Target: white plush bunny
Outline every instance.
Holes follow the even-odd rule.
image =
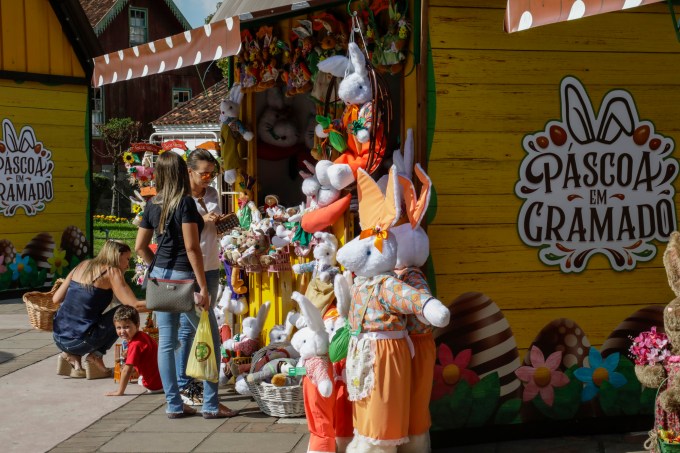
[[[317,162],[316,166],[312,166],[309,162],[305,161],[304,162],[308,169],[309,173],[301,171],[300,174],[303,178],[302,189],[303,194],[307,197],[307,205],[311,208],[324,207],[331,204],[340,198],[340,191],[332,186],[328,174],[328,169],[334,164],[330,161],[324,160]]]
[[[260,343],[259,338],[269,311],[270,306],[270,302],[265,302],[260,308],[256,318],[252,317],[245,318],[242,322],[242,333],[231,339],[227,340],[223,343],[223,347],[227,350],[233,351],[241,354],[241,356],[250,356],[256,352],[259,348]]]
[[[298,303],[303,316],[306,320],[307,326],[295,333],[291,341],[293,346],[300,354],[301,358],[298,366],[305,366],[306,374],[303,379],[303,389],[305,410],[308,415],[308,425],[310,436],[308,451],[333,453],[336,451],[335,436],[333,425],[335,397],[332,371],[330,362],[327,355],[329,343],[328,336],[320,312],[308,299],[298,292],[294,292],[291,298]]]
[[[318,232],[313,235],[318,241],[313,250],[313,255],[316,260],[306,263],[292,265],[293,271],[297,274],[312,272],[312,279],[318,278],[325,283],[329,283],[339,271],[336,265],[336,255],[338,248],[338,241],[332,233]]]
[[[255,135],[238,119],[240,111],[240,106],[243,96],[240,84],[236,84],[230,90],[227,98],[221,101],[219,118],[221,125],[221,152],[223,161],[224,179],[228,184],[234,184],[237,176],[237,171],[240,166],[240,156],[238,150],[238,141],[242,138],[247,141],[251,141]]]
[[[324,118],[322,123],[317,125],[315,131],[317,136],[324,139],[333,131],[344,130],[346,139],[345,148],[339,149],[338,145],[334,145],[336,150],[343,153],[328,169],[328,173],[330,184],[337,189],[342,189],[355,181],[357,168],[367,168],[370,153],[374,153],[374,157],[383,155],[385,143],[382,126],[379,118],[373,118],[373,101],[374,95],[364,54],[357,44],[351,42],[348,46],[349,58],[341,56],[334,56],[320,62],[318,66],[320,71],[330,73],[337,77],[344,77],[338,88],[338,96],[347,106],[342,115],[340,122]],[[373,150],[370,146],[371,129],[375,127],[376,141]],[[334,127],[329,127],[332,121]]]
[[[223,309],[232,313],[239,316],[244,315],[248,310],[248,304],[245,296],[241,295],[237,295],[237,297],[233,297],[234,295],[227,285],[223,285],[223,289],[217,306],[223,307]]]
[[[358,175],[359,211],[362,234],[338,250],[337,261],[356,275],[352,290],[353,300],[349,315],[350,330],[360,333],[351,337],[346,367],[349,400],[362,403],[354,405],[355,429],[358,434],[347,447],[348,452],[378,451],[388,453],[396,452],[397,446],[408,441],[409,401],[412,349],[403,315],[414,314],[425,323],[440,327],[448,325],[450,312],[442,303],[430,295],[400,281],[393,274],[397,261],[399,244],[391,229],[399,217],[401,204],[397,170],[395,166],[391,168],[385,195],[368,173],[360,169]],[[396,425],[404,428],[396,438],[385,438],[384,433],[393,432]],[[388,414],[378,421],[371,414]],[[389,401],[380,397],[387,394],[391,395]]]

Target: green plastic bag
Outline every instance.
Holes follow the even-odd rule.
[[[186,374],[197,379],[217,383],[218,381],[218,374],[217,361],[213,347],[213,341],[208,312],[203,310],[191,349],[189,358],[186,370]]]
[[[350,335],[350,330],[347,321],[344,326],[338,329],[335,333],[329,347],[329,358],[332,363],[336,363],[347,357]]]

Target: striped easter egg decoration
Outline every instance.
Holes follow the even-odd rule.
[[[628,350],[633,342],[630,337],[635,338],[640,332],[649,331],[655,325],[658,332],[665,332],[664,327],[663,313],[664,305],[650,305],[635,312],[625,319],[615,328],[602,345],[602,356],[605,357],[615,352],[619,352],[622,356],[629,357]]]

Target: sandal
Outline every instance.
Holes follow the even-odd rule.
[[[86,375],[87,380],[109,378],[112,376],[112,370],[106,367],[102,368],[99,363],[94,360],[90,359],[90,355],[86,360],[87,365],[85,369]]]
[[[71,355],[67,353],[62,353],[58,355],[58,359],[57,374],[59,375],[72,377],[77,378],[81,378],[85,377],[85,371],[78,365],[80,365],[79,361],[80,357]]]
[[[183,410],[182,412],[174,413],[167,413],[168,418],[171,419],[175,419],[182,418],[194,415],[198,412],[193,408],[185,404],[183,404]]]
[[[203,412],[203,419],[211,419],[230,418],[239,415],[239,410],[232,410],[222,404],[219,404],[218,413],[209,413]]]

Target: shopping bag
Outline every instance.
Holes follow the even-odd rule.
[[[218,374],[217,361],[213,347],[214,347],[208,312],[209,311],[203,310],[191,349],[189,358],[186,370],[186,374],[197,379],[217,383],[218,381]]]

